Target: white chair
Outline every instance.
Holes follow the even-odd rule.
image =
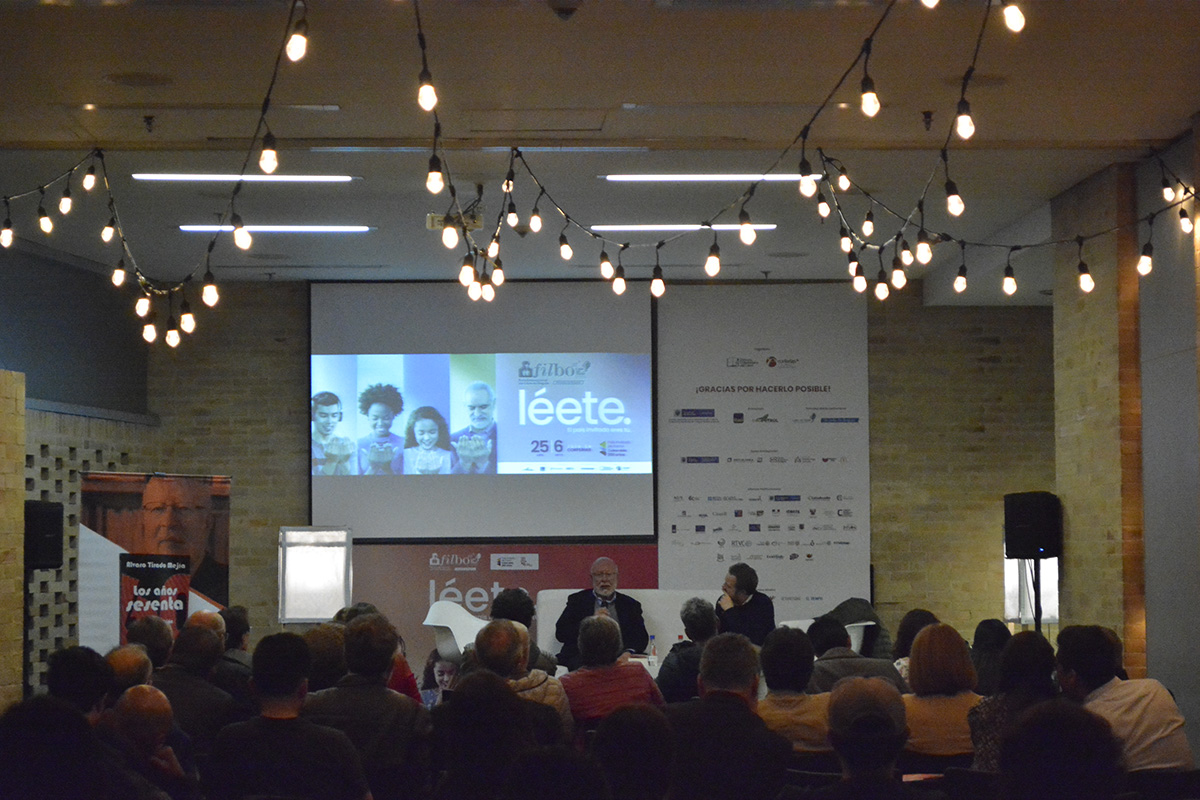
[[[479,631],[488,624],[488,620],[475,617],[459,604],[449,601],[439,600],[431,605],[423,624],[433,629],[438,652],[442,658],[460,664],[466,644],[472,644]]]
[[[851,623],[845,626],[850,637],[851,641],[851,648],[856,652],[860,652],[866,628],[875,624],[874,622],[866,621]],[[786,621],[776,623],[780,627],[787,627],[807,631],[808,627],[816,620],[813,619],[796,620]]]

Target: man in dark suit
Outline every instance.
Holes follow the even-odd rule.
[[[564,644],[558,656],[558,662],[573,670],[579,666],[578,637],[580,623],[587,617],[596,615],[612,617],[618,623],[626,650],[637,653],[644,652],[649,639],[645,626],[640,602],[617,591],[618,581],[618,567],[610,557],[600,557],[591,565],[592,588],[571,594],[568,598],[566,606],[556,625],[556,639]]]

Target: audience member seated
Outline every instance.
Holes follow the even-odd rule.
[[[817,658],[807,690],[811,694],[829,692],[839,679],[850,676],[869,677],[879,677],[889,681],[901,692],[908,692],[908,686],[892,664],[885,659],[871,659],[854,652],[849,634],[844,626],[832,617],[825,616],[816,619],[809,627],[807,633]]]
[[[181,629],[166,665],[154,672],[153,685],[164,693],[169,700],[178,726],[191,737],[196,757],[202,771],[216,735],[223,726],[239,718],[232,696],[210,683],[207,677],[223,653],[220,639],[211,629],[194,626]]]
[[[611,793],[597,764],[591,759],[579,753],[560,747],[540,747],[519,755],[511,767],[499,795],[499,800],[521,800],[561,798],[573,800],[612,800],[616,796]]]
[[[333,687],[347,672],[344,647],[344,623],[332,622],[318,625],[302,634],[312,661],[308,678],[310,691],[314,692]]]
[[[566,605],[556,624],[555,633],[557,640],[563,644],[557,661],[572,670],[580,666],[578,639],[581,622],[590,616],[607,616],[618,623],[624,647],[631,652],[644,653],[648,642],[641,604],[633,598],[617,591],[619,576],[618,566],[611,558],[602,557],[595,560],[590,569],[592,588],[576,592],[568,596]]]
[[[658,686],[666,702],[681,702],[698,696],[697,682],[700,661],[704,643],[717,633],[717,618],[712,604],[700,598],[691,598],[683,604],[680,613],[687,639],[674,644],[661,664],[656,680]]]
[[[491,620],[507,620],[519,623],[527,629],[531,629],[535,612],[535,605],[532,599],[524,589],[517,587],[501,590],[493,600],[490,613]],[[552,655],[543,652],[538,648],[536,643],[531,641],[528,663],[529,670],[541,670],[552,676],[557,672],[558,662]]]
[[[185,628],[192,627],[206,628],[218,636],[223,653],[226,646],[226,637],[227,631],[224,619],[218,612],[205,610],[192,613],[188,618],[184,626]]]
[[[667,717],[674,731],[676,754],[669,797],[673,800],[729,800],[733,798],[774,798],[783,786],[792,749],[787,739],[770,730],[754,712],[758,692],[759,658],[752,643],[742,634],[722,633],[709,640],[704,647],[699,676],[699,698],[667,707]]]
[[[51,653],[47,661],[46,683],[49,695],[65,701],[83,713],[92,726],[98,723],[105,709],[105,704],[113,679],[113,671],[104,658],[90,648],[82,646],[73,646]]]
[[[758,578],[756,571],[746,563],[740,562],[731,566],[722,587],[722,594],[718,600],[716,610],[721,632],[744,634],[754,644],[761,647],[768,633],[776,628],[773,603],[770,597],[757,592]]]
[[[201,798],[198,773],[193,768],[185,768],[168,742],[173,726],[172,708],[165,694],[156,688],[145,684],[130,687],[119,697],[114,710],[114,728],[123,744],[122,750],[127,765],[147,780],[164,791],[174,800],[197,800]]]
[[[938,618],[930,611],[923,609],[912,609],[903,617],[898,627],[895,643],[892,652],[895,667],[904,679],[908,680],[909,659],[912,644],[920,630],[929,625],[939,623]]]
[[[1058,694],[1054,681],[1055,661],[1053,648],[1039,632],[1025,631],[1014,634],[1004,647],[1000,657],[997,692],[983,699],[967,713],[974,751],[973,769],[996,773],[999,769],[1000,742],[1002,734],[1024,709],[1037,703],[1052,699]]]
[[[444,693],[451,690],[459,671],[459,665],[442,657],[439,651],[435,647],[427,657],[420,689],[422,703],[428,708],[432,708],[442,702]]]
[[[112,649],[104,658],[114,673],[106,704],[107,708],[102,717],[97,731],[103,741],[110,743],[110,738],[116,738],[115,707],[122,694],[131,687],[151,684],[153,665],[144,647],[138,644],[130,644]],[[170,747],[185,773],[192,774],[197,770],[193,745],[190,737],[174,722],[172,713],[172,723],[164,744]]]
[[[255,711],[249,683],[251,674],[251,660],[249,649],[250,624],[247,609],[242,606],[230,606],[218,612],[225,625],[225,635],[226,649],[212,672],[211,679],[214,684],[231,695],[238,706],[248,711],[248,716],[252,715]]]
[[[1002,737],[1000,759],[1000,800],[1111,800],[1122,790],[1121,745],[1104,719],[1067,700],[1054,700],[1034,705],[1022,712]]]
[[[1122,746],[1125,768],[1131,772],[1141,770],[1189,770],[1193,768],[1193,757],[1184,730],[1184,719],[1172,696],[1161,683],[1152,679],[1120,680],[1115,674],[1117,649],[1112,640],[1099,626],[1067,626],[1059,632],[1057,660],[1059,684],[1064,695],[1083,704],[1086,709],[1105,719]]]
[[[371,794],[355,747],[343,732],[311,722],[300,715],[308,689],[307,675],[311,665],[311,655],[303,638],[293,633],[277,633],[261,639],[252,656],[252,684],[259,701],[260,717],[227,726],[217,736],[206,777],[210,785],[209,800],[237,800],[261,795],[318,800],[370,800]]]
[[[970,652],[971,658],[977,674],[977,693],[985,697],[994,694],[998,689],[1001,652],[1013,635],[1004,621],[995,618],[981,620],[976,626]]]
[[[768,688],[767,696],[758,702],[756,711],[770,729],[786,737],[796,753],[828,753],[831,749],[828,735],[827,718],[829,693],[809,694],[805,690],[813,673],[814,651],[806,632],[781,626],[769,634],[760,653],[762,672]]]
[[[982,698],[974,692],[976,675],[965,640],[951,625],[939,623],[923,628],[918,634],[911,648],[909,672],[913,693],[903,696],[909,732],[907,751],[927,756],[953,756],[973,753],[973,748],[967,714]]]
[[[569,740],[573,732],[573,718],[566,694],[561,682],[540,669],[526,669],[531,647],[528,631],[523,624],[505,619],[491,620],[476,636],[474,650],[480,666],[493,672],[506,680],[520,698],[550,707],[557,713],[562,729],[561,742]]]
[[[393,658],[399,643],[399,635],[385,617],[376,613],[356,616],[345,628],[345,657],[349,672],[331,688],[308,694],[301,714],[304,719],[342,731],[352,742],[359,755],[375,800],[424,796],[428,790],[430,733],[431,727],[428,711],[420,704],[388,688],[386,684],[393,667]]]
[[[670,786],[671,769],[674,753],[673,732],[664,714],[660,709],[647,705],[634,705],[618,709],[605,718],[599,725],[591,744],[591,753],[601,767],[613,796],[622,800],[663,800]]]
[[[174,642],[174,632],[170,623],[158,616],[144,616],[130,623],[127,629],[127,643],[132,644],[140,644],[144,646],[156,670],[166,664]]]
[[[407,661],[405,650],[405,643],[401,635],[397,650],[393,658],[393,667],[387,682],[387,688],[409,697],[415,702],[422,703],[422,698],[415,675]],[[339,610],[335,615],[332,621],[343,626],[348,625],[356,616],[381,613],[374,604],[360,601]],[[310,691],[319,690],[312,687],[310,678]]]
[[[578,649],[580,668],[561,679],[576,725],[577,737],[597,725],[600,720],[619,707],[637,703],[647,703],[661,707],[666,707],[662,695],[648,671],[640,664],[617,660],[624,650],[620,629],[612,619],[602,616],[586,617],[579,626]]]
[[[863,598],[852,597],[839,603],[834,609],[826,614],[847,626],[853,623],[869,622],[874,623],[864,629],[862,643],[858,650],[860,654],[871,658],[892,659],[893,640],[890,633],[869,601]]]
[[[842,779],[839,783],[816,789],[807,796],[811,800],[936,800],[944,800],[944,795],[937,791],[920,790],[919,786],[904,783],[897,778],[895,769],[897,760],[907,740],[905,706],[900,694],[893,684],[880,678],[849,677],[839,682],[830,694],[828,712],[829,737],[841,766]]]

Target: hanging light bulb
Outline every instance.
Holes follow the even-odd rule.
[[[750,216],[743,206],[739,214],[739,239],[746,245],[752,245],[756,239],[757,234],[752,225]]]
[[[812,198],[817,192],[818,188],[817,181],[818,175],[814,174],[810,163],[806,157],[802,157],[798,170],[800,175],[799,184],[799,191],[805,197]]]
[[[438,100],[435,88],[432,84],[432,78],[428,68],[423,68],[419,76],[420,86],[418,92],[418,103],[421,108],[426,111],[431,111],[436,107]]]
[[[831,208],[829,203],[821,192],[818,192],[817,199],[817,208],[819,216],[823,219],[828,218],[831,212]]]
[[[249,250],[252,244],[252,235],[245,229],[241,216],[234,212],[231,217],[231,223],[233,227],[233,235],[234,241],[237,247],[243,250]]]
[[[202,301],[207,307],[215,307],[219,300],[219,294],[215,279],[210,269],[206,269],[206,272],[203,278]]]
[[[601,276],[606,280],[610,279],[615,275],[615,270],[606,251],[602,250],[600,256],[599,265]]]
[[[860,262],[857,266],[852,282],[854,290],[860,294],[866,291],[868,283],[861,264]]]
[[[153,343],[157,338],[157,329],[152,315],[144,324],[142,335],[144,340],[148,343]]]
[[[259,166],[262,171],[267,174],[271,174],[275,172],[279,165],[276,138],[269,130],[263,137],[259,162]]]
[[[1185,234],[1191,234],[1193,231],[1193,223],[1186,209],[1180,208],[1179,214],[1181,231]]]
[[[47,213],[40,201],[37,211],[39,220],[39,225],[42,231],[47,234],[51,233],[53,229],[53,222]],[[44,200],[44,190],[42,193]]]
[[[125,282],[127,275],[124,258],[121,258],[111,274],[111,283],[116,287],[121,287]]]
[[[506,222],[510,227],[515,228],[519,223],[519,218],[516,207],[514,202],[510,200],[507,209]]]
[[[498,287],[502,286],[506,279],[501,260],[497,258],[495,261],[495,265],[491,273],[491,282],[493,286]]]
[[[1015,279],[1014,271],[1010,263],[1005,269],[1002,285],[1004,293],[1010,296],[1014,294],[1017,290],[1017,283]]]
[[[861,84],[861,110],[867,116],[872,118],[877,115],[881,107],[873,79],[868,75],[864,74]]]
[[[500,246],[498,236],[492,239],[489,243],[487,251],[487,258],[494,260],[499,255]]]
[[[957,217],[962,215],[965,210],[965,204],[954,181],[948,179],[945,185],[947,209],[950,214]]]
[[[459,283],[464,287],[469,287],[474,280],[475,273],[473,256],[469,251],[464,258],[459,274],[458,279]]]
[[[468,297],[473,301],[478,301],[482,295],[482,283],[479,274],[476,272],[473,273],[472,280],[468,287]]]
[[[135,314],[139,317],[145,318],[151,312],[151,299],[149,295],[144,294],[135,300]]]
[[[975,132],[975,126],[970,111],[970,105],[964,96],[958,103],[957,107],[956,126],[956,131],[962,140],[969,140]]]
[[[186,298],[181,301],[179,325],[183,332],[190,334],[194,332],[196,325],[195,317]]]
[[[1147,241],[1143,248],[1139,259],[1137,263],[1137,270],[1141,276],[1145,276],[1151,273],[1153,266],[1153,246],[1151,242]]]
[[[861,230],[864,238],[868,238],[873,235],[875,228],[873,217],[873,210],[869,210],[864,219]]]
[[[1078,279],[1080,288],[1083,292],[1090,293],[1095,287],[1095,283],[1088,266],[1085,262],[1081,260],[1078,265],[1078,270],[1079,274]]]
[[[91,164],[87,170],[82,180],[81,184],[84,190],[90,192],[94,187],[96,183],[96,174],[95,165]]]
[[[875,286],[874,293],[877,299],[881,301],[886,300],[889,295],[889,290],[886,273],[881,266],[877,278],[877,282]]]
[[[711,277],[716,277],[719,273],[721,268],[720,257],[720,250],[714,233],[714,241],[707,256],[704,267],[706,274]]]
[[[430,157],[426,185],[427,190],[432,194],[439,194],[445,187],[444,175],[440,158],[435,154]]]
[[[850,253],[853,248],[853,241],[847,229],[842,225],[839,230],[840,246],[843,252]]]
[[[917,261],[923,265],[928,265],[932,259],[932,246],[925,230],[922,228],[919,232],[915,255]]]
[[[1162,180],[1162,193],[1163,197],[1166,202],[1173,202],[1176,197],[1175,189],[1164,173]]]
[[[58,207],[60,214],[65,215],[69,214],[72,208],[72,200],[70,192],[69,183],[64,189]]]
[[[852,184],[847,174],[844,169],[840,168],[837,183],[838,189],[843,192],[848,192],[851,188]]]
[[[623,265],[618,264],[612,283],[612,288],[615,294],[620,295],[624,293],[626,289],[626,283]]]
[[[1010,0],[1003,1],[1003,14],[1005,23],[1009,30],[1015,33],[1022,31],[1025,25],[1025,18],[1021,10],[1016,4]]]
[[[852,251],[847,255],[848,263],[848,269],[849,275],[853,278],[858,272],[860,265],[859,257]]]
[[[662,297],[665,292],[665,281],[663,276],[663,272],[660,266],[656,264],[652,274],[652,280],[650,286],[650,291],[653,296],[657,298]]]
[[[573,250],[568,242],[565,231],[560,234],[559,241],[560,255],[563,260],[570,260],[573,256]]]
[[[116,226],[115,217],[110,217],[110,219],[101,232],[101,238],[104,243],[108,243],[114,238]]]
[[[935,8],[938,4],[939,0],[921,0],[922,3],[926,8],[931,9]]]
[[[290,61],[297,62],[305,57],[307,49],[307,24],[305,18],[301,18],[295,25],[285,47],[286,54]]]
[[[956,277],[953,283],[953,287],[956,293],[962,293],[967,287],[967,269],[965,263],[959,267],[959,269]]]
[[[482,276],[481,285],[481,296],[484,301],[489,303],[493,301],[495,297],[495,289],[490,276],[485,270]]]
[[[902,238],[901,241],[900,258],[905,267],[910,266],[914,263],[914,257],[907,241]]]
[[[168,346],[174,348],[179,345],[181,338],[177,323],[173,314],[168,316],[164,340]]]
[[[453,219],[448,216],[443,219],[442,242],[447,249],[453,249],[459,244],[459,235]]]
[[[515,175],[514,171],[511,167],[507,172],[505,179],[502,185],[502,190],[504,194],[509,194],[514,190]]]
[[[529,227],[532,232],[537,233],[542,229],[543,222],[536,203],[529,219]]]
[[[11,220],[8,215],[7,202],[6,200],[6,216],[2,228],[0,228],[0,246],[7,248],[11,247],[14,237]]]
[[[898,258],[894,258],[892,263],[891,284],[897,290],[902,289],[907,283],[907,277],[903,266]]]

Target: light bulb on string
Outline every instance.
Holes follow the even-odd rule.
[[[1137,263],[1137,270],[1140,275],[1145,276],[1149,275],[1153,268],[1153,246],[1151,242],[1147,241],[1142,249],[1141,254]]]
[[[1194,228],[1192,219],[1190,217],[1186,209],[1180,207],[1179,215],[1181,231],[1185,234],[1191,234]]]
[[[46,211],[43,204],[44,200],[44,190],[41,190],[41,197],[37,211],[39,222],[39,226],[42,231],[47,234],[51,233],[53,229],[53,222]]]
[[[262,171],[267,174],[273,174],[277,169],[279,165],[276,139],[269,129],[262,139],[262,148],[260,153],[259,166]]]
[[[58,209],[61,215],[66,215],[70,213],[73,204],[72,201],[69,184],[63,188],[64,189],[58,205]]]
[[[111,275],[111,281],[114,286],[120,288],[124,283],[127,276],[126,266],[124,258],[120,258]]]
[[[864,238],[868,238],[872,236],[875,230],[873,215],[873,210],[868,210],[861,228],[862,234]]]
[[[236,212],[231,215],[231,223],[233,227],[233,236],[235,245],[242,250],[248,250],[252,245],[253,238],[248,230],[247,232],[241,217]]]
[[[859,257],[852,251],[847,254],[849,275],[853,278],[858,272],[860,265]]]
[[[561,234],[560,232],[559,243],[560,255],[563,260],[568,261],[573,257],[573,250],[567,238],[565,228]]]
[[[10,215],[9,207],[9,203],[6,197],[5,202],[5,217],[2,228],[0,228],[0,246],[7,248],[11,247],[14,237]]]
[[[455,220],[448,216],[443,218],[443,227],[441,239],[444,246],[448,249],[453,249],[459,244],[459,234],[455,224]]]
[[[109,243],[115,235],[116,225],[115,217],[110,217],[110,219],[101,232],[101,238],[103,243]]]
[[[814,173],[811,164],[806,157],[802,157],[800,162],[798,171],[800,175],[799,184],[799,191],[805,197],[811,198],[818,192],[817,178],[820,176]]]
[[[307,27],[306,18],[302,17],[294,26],[285,46],[285,51],[289,60],[296,63],[305,57],[307,50]]]
[[[482,295],[482,283],[479,275],[476,271],[473,275],[472,280],[468,287],[468,297],[473,301],[478,301]]]
[[[938,4],[939,0],[921,0],[922,5],[923,5],[928,9],[934,9]]]
[[[932,245],[926,232],[923,227],[919,232],[915,254],[916,260],[923,265],[928,265],[932,259]]]
[[[828,218],[831,212],[831,207],[827,200],[821,192],[818,192],[817,197],[817,208],[819,216],[823,219]]]
[[[720,251],[715,232],[714,233],[714,239],[705,262],[704,269],[706,274],[710,277],[716,277],[720,272],[721,267],[720,256]]]
[[[839,231],[839,244],[843,252],[850,253],[853,248],[853,241],[847,229],[842,225]]]
[[[958,102],[956,116],[956,131],[960,138],[964,140],[970,139],[973,135],[975,131],[975,127],[970,110],[970,104],[964,97]]]
[[[1013,268],[1010,263],[1005,269],[1002,283],[1002,287],[1005,294],[1011,296],[1017,291],[1017,285]]]
[[[418,104],[424,110],[428,112],[433,110],[436,107],[438,100],[436,91],[432,83],[432,78],[431,74],[427,68],[423,68],[419,76]]]
[[[475,271],[473,254],[469,251],[464,258],[460,270],[458,278],[459,283],[464,287],[469,287],[474,280]]]
[[[599,264],[600,274],[606,280],[611,279],[615,273],[615,269],[606,251],[602,249],[600,256]]]
[[[1173,202],[1176,197],[1176,192],[1173,185],[1166,176],[1164,171],[1162,179],[1162,193],[1163,197],[1166,202]]]
[[[961,216],[965,210],[965,204],[955,182],[951,180],[947,180],[945,184],[946,199],[948,212],[953,216]]]
[[[1022,31],[1025,25],[1025,18],[1021,10],[1016,3],[1009,0],[1004,0],[1002,11],[1006,26],[1011,32],[1018,33]]]
[[[1090,293],[1095,287],[1095,282],[1085,261],[1080,261],[1078,265],[1079,276],[1078,279],[1080,288],[1083,292]]]
[[[543,223],[538,206],[538,202],[544,193],[544,189],[539,194],[530,216],[529,223],[529,227],[532,232],[537,233],[542,229]]]
[[[493,286],[498,287],[502,286],[506,279],[505,273],[503,269],[501,259],[497,258],[494,263],[494,267],[491,273],[491,282]]]
[[[157,329],[155,323],[155,315],[152,314],[143,325],[143,331],[142,335],[144,340],[148,343],[153,343],[157,338]]]
[[[509,226],[515,229],[519,223],[519,218],[516,207],[514,202],[510,200],[507,207],[506,221]]]
[[[620,295],[624,293],[626,289],[626,283],[623,265],[618,264],[614,276],[612,283],[612,288],[615,294]]]
[[[426,183],[427,190],[432,194],[438,194],[444,189],[445,185],[444,174],[440,158],[434,153],[429,160],[429,164]]]
[[[757,238],[757,234],[752,225],[750,216],[743,205],[739,215],[739,237],[743,244],[748,246],[753,244]]]
[[[866,291],[868,284],[861,262],[857,266],[852,283],[854,290],[860,294]]]
[[[484,301],[489,303],[493,301],[495,297],[495,288],[490,275],[485,269],[482,276],[481,285],[481,296]]]
[[[864,115],[872,118],[876,116],[881,108],[881,104],[876,91],[874,81],[864,70],[864,76],[861,83],[861,109]]]
[[[134,308],[135,314],[139,317],[144,318],[151,312],[151,299],[148,294],[144,294],[136,299]]]
[[[207,268],[203,279],[203,285],[201,297],[203,303],[209,307],[215,307],[219,300],[219,294],[216,282],[210,268]]]
[[[91,164],[88,168],[81,182],[82,188],[86,191],[90,192],[94,187],[96,183],[96,174],[95,165]]]
[[[653,296],[657,298],[661,298],[665,292],[665,282],[661,266],[655,265],[652,275],[652,280],[650,284],[650,291]]]
[[[843,192],[849,192],[852,186],[851,182],[844,168],[839,168],[838,173],[839,171],[837,182],[838,189]]]
[[[894,258],[892,263],[891,282],[892,286],[897,290],[902,289],[907,283],[907,277],[903,265],[898,258]]]
[[[913,253],[906,239],[901,238],[900,247],[900,258],[905,267],[910,266],[914,263],[914,258]]]
[[[499,255],[500,245],[498,235],[490,241],[486,252],[487,258],[494,260]]]
[[[502,185],[502,192],[505,194],[509,194],[514,190],[515,175],[514,171],[510,166]]]
[[[173,314],[170,314],[167,320],[164,340],[167,345],[173,348],[177,347],[180,343],[181,337],[177,321]]]
[[[877,280],[874,291],[875,296],[878,300],[882,301],[886,300],[890,293],[888,285],[887,276],[882,266],[877,276]]]
[[[194,332],[196,327],[196,322],[194,314],[191,309],[189,304],[185,296],[180,305],[180,312],[179,325],[181,330],[185,333],[190,334]]]
[[[965,263],[959,267],[959,269],[953,283],[953,287],[956,293],[961,293],[965,291],[967,287],[967,269]]]

